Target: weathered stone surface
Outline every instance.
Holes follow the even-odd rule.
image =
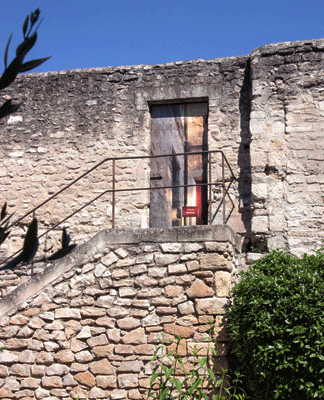
[[[118,329],[109,329],[108,331],[107,329],[107,334],[109,341],[113,342],[117,342],[117,344],[120,340],[120,330]]]
[[[41,379],[41,383],[44,388],[62,388],[63,386],[62,382],[62,378],[58,376],[45,376]]]
[[[88,350],[86,350],[75,354],[75,360],[80,363],[87,363],[93,360],[94,357],[93,356]]]
[[[187,327],[181,326],[174,324],[165,324],[164,327],[165,332],[166,332],[175,336],[182,336],[185,338],[191,337],[193,335],[197,328],[195,327]]]
[[[19,360],[19,353],[11,351],[4,350],[0,352],[0,363],[3,364],[8,364],[17,363]]]
[[[183,303],[182,303],[178,305],[178,309],[181,315],[193,314],[195,311],[194,305],[192,301],[188,301]]]
[[[117,321],[117,324],[120,329],[127,330],[131,330],[136,328],[140,326],[140,321],[134,318],[125,318]]]
[[[180,243],[162,243],[160,246],[161,249],[163,253],[180,253],[182,250],[183,245]]]
[[[102,317],[106,315],[106,313],[105,309],[96,307],[82,307],[81,312],[82,317],[84,318],[91,317],[89,318],[98,317]]]
[[[40,379],[29,377],[31,378],[26,378],[21,381],[21,388],[28,389],[37,389],[39,386],[41,381]]]
[[[124,287],[119,289],[119,296],[123,298],[123,297],[132,298],[136,296],[136,290],[132,288],[128,287]]]
[[[153,345],[149,344],[145,344],[143,345],[138,345],[133,347],[134,351],[135,354],[144,355],[153,355],[155,350],[155,348]]]
[[[75,375],[74,378],[79,384],[84,385],[91,388],[95,386],[96,384],[96,380],[94,376],[91,372],[87,371],[83,372],[81,372]]]
[[[143,367],[143,362],[141,361],[124,361],[126,362],[122,362],[118,368],[118,372],[140,372]]]
[[[0,378],[4,378],[8,376],[9,376],[9,372],[8,367],[1,365],[0,366]]]
[[[127,394],[126,390],[123,390],[118,389],[114,390],[111,394],[111,398],[112,400],[116,400],[125,399],[127,395]]]
[[[122,389],[127,388],[133,388],[138,387],[138,376],[134,374],[121,374],[119,375],[118,376],[118,386]]]
[[[52,365],[46,369],[46,375],[50,376],[55,375],[61,376],[66,374],[69,372],[69,368],[67,366],[60,364],[54,364]]]
[[[114,263],[114,262],[118,261],[118,257],[112,252],[109,253],[101,259],[101,263],[108,267]]]
[[[100,357],[108,357],[108,355],[112,353],[114,348],[114,345],[110,344],[105,346],[100,346],[92,348],[92,351],[95,356]]]
[[[121,307],[112,307],[107,309],[107,313],[110,317],[121,318],[122,318],[128,315],[128,314],[127,310]]]
[[[223,271],[218,271],[216,272],[215,273],[215,295],[218,297],[230,297],[230,293],[232,285],[231,284],[231,274],[227,272]]]
[[[155,262],[157,266],[163,266],[175,263],[179,258],[179,255],[175,254],[161,254],[159,255],[155,255]]]
[[[82,341],[79,340],[74,337],[73,337],[70,342],[70,344],[72,352],[76,353],[85,349],[88,347],[87,344]]]
[[[31,368],[31,375],[34,377],[41,377],[45,375],[46,367],[43,365],[32,365]]]
[[[209,298],[207,299],[197,299],[195,300],[197,313],[200,314],[207,314],[216,315],[225,314],[226,312],[226,305],[228,304],[228,300],[224,298]]]
[[[145,344],[147,343],[147,339],[145,334],[145,330],[142,328],[138,328],[132,331],[131,331],[125,335],[121,338],[122,342],[126,344],[135,344],[133,345]]]
[[[100,346],[108,344],[108,340],[106,335],[105,334],[101,334],[103,335],[96,336],[88,339],[87,342],[90,348],[91,347]]]
[[[230,272],[232,271],[232,266],[230,262],[224,257],[223,256],[216,253],[208,253],[204,254],[200,254],[199,258],[200,264],[202,270],[212,270],[210,271],[219,270],[226,270]]]
[[[39,388],[36,389],[35,394],[37,399],[40,399],[49,398],[50,394],[50,392],[49,391],[39,387]]]
[[[115,369],[112,364],[107,361],[109,360],[104,359],[103,360],[92,362],[89,367],[91,372],[95,375],[112,375],[115,373]]]
[[[62,350],[56,353],[54,356],[55,361],[56,361],[63,364],[68,363],[72,363],[74,360],[74,355],[72,351],[68,349],[64,350]]]
[[[76,336],[78,340],[79,339],[87,339],[91,337],[92,337],[91,330],[89,326],[84,326],[86,327],[83,327],[79,334]]]
[[[99,388],[95,387],[91,389],[89,393],[89,399],[96,399],[107,398],[108,394],[107,392]]]
[[[81,315],[79,310],[78,309],[64,308],[60,308],[55,310],[55,318],[58,319],[77,319],[77,320],[81,319]]]
[[[68,374],[64,376],[63,381],[63,386],[66,387],[74,387],[78,385],[77,381],[76,381],[70,373],[68,373]]]
[[[185,293],[191,298],[201,298],[210,297],[214,296],[214,290],[209,287],[201,280],[200,279],[196,279],[189,289]]]
[[[20,350],[20,351],[28,347],[28,339],[22,339],[10,338],[6,340],[6,350]]]
[[[35,351],[29,350],[24,350],[21,354],[20,353],[19,362],[24,363],[30,364],[34,364],[36,360],[38,353]]]
[[[16,375],[19,377],[26,377],[30,376],[30,372],[31,368],[30,365],[20,364],[15,364],[10,367],[10,374],[12,375]]]

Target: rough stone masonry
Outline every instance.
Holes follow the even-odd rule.
[[[0,398],[5,399],[129,399],[138,400],[147,398],[152,370],[156,364],[152,358],[164,335],[168,351],[174,348],[176,337],[182,335],[179,351],[188,369],[192,367],[194,360],[194,346],[198,347],[200,356],[206,356],[208,347],[206,340],[209,331],[218,344],[216,361],[220,371],[227,368],[226,308],[237,269],[240,240],[228,226],[194,226],[162,229],[110,230],[102,231],[85,244],[78,247],[68,256],[45,269],[0,300]]]
[[[1,121],[0,166],[1,189],[0,202],[7,201],[11,210],[21,214],[39,203],[105,157],[149,155],[151,146],[150,125],[150,105],[157,104],[203,101],[208,103],[208,149],[223,149],[238,179],[229,192],[236,206],[228,222],[234,231],[242,234],[246,243],[262,248],[286,247],[293,253],[298,254],[320,245],[324,237],[323,223],[324,147],[324,40],[311,40],[302,42],[289,42],[264,46],[245,56],[220,59],[188,61],[149,66],[145,65],[66,71],[21,75],[3,95],[22,103],[19,112]],[[42,232],[104,190],[111,188],[111,164],[107,163],[52,202],[37,214]],[[111,196],[105,195],[69,221],[68,228],[75,240],[80,243],[103,227],[111,227]],[[117,195],[116,227],[149,227],[149,193],[143,191]],[[147,159],[121,162],[117,169],[117,187],[149,186],[150,166]],[[12,241],[6,245],[7,254],[20,245],[27,221],[12,234]],[[49,248],[54,235],[57,244],[60,233],[47,237]],[[215,159],[215,171],[220,166]]]

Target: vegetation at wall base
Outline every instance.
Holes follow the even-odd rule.
[[[233,288],[233,302],[228,311],[229,320],[228,329],[231,340],[232,352],[236,359],[237,372],[244,372],[246,384],[255,399],[324,399],[324,247],[308,255],[306,254],[301,258],[291,256],[285,251],[275,250],[259,260],[246,272],[242,272],[242,280]]]
[[[218,367],[216,358],[217,354],[215,347],[217,347],[217,342],[211,339],[211,332],[208,338],[207,356],[202,357],[199,353],[200,349],[193,345],[193,356],[194,360],[192,365],[188,362],[187,358],[179,354],[179,348],[182,337],[178,337],[176,343],[175,350],[167,351],[167,346],[163,341],[154,354],[152,361],[157,363],[153,369],[148,396],[149,399],[156,400],[243,400],[248,398],[244,392],[239,388],[241,383],[241,376],[237,371],[232,381],[227,373]]]

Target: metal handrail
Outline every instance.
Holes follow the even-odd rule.
[[[111,161],[112,163],[112,188],[104,191],[44,232],[37,237],[39,239],[46,235],[104,195],[108,193],[112,193],[112,228],[115,228],[115,216],[116,194],[118,192],[154,190],[178,188],[191,187],[197,186],[196,184],[178,185],[172,185],[153,187],[135,187],[116,189],[116,165],[118,161],[124,160],[128,160],[164,158],[178,156],[201,155],[208,155],[209,175],[209,182],[203,183],[199,183],[199,186],[207,186],[209,190],[209,201],[208,199],[209,216],[208,223],[211,224],[223,204],[223,225],[227,222],[234,208],[234,204],[228,193],[228,191],[233,181],[236,179],[232,169],[223,151],[221,150],[198,151],[178,153],[159,155],[154,155],[126,157],[109,157],[104,159],[75,179],[70,183],[55,193],[12,223],[8,226],[8,230],[13,227],[30,215],[34,213],[39,209],[65,191],[105,163]],[[211,182],[212,173],[211,168],[212,163],[211,156],[214,152],[222,155],[222,175],[221,182]],[[223,194],[221,202],[213,216],[211,214],[211,207],[212,203],[211,196],[211,192],[212,186],[221,186]],[[225,200],[227,196],[230,201],[232,208],[227,218],[225,212]],[[0,263],[1,265],[8,261],[22,250],[19,250]],[[225,177],[225,163],[228,168],[230,173],[229,181]],[[226,186],[227,180],[229,184]]]

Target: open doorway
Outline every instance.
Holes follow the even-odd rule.
[[[186,225],[207,224],[208,215],[207,182],[207,164],[208,158],[207,154],[188,154],[194,152],[208,150],[207,136],[208,102],[189,102],[176,104],[151,105],[151,155],[171,155],[167,157],[157,158],[151,160],[151,189],[150,208],[150,227],[157,227],[180,226]],[[196,216],[188,216],[184,211],[190,207],[196,210]],[[195,185],[190,187],[177,187],[182,185]],[[176,153],[188,153],[181,156]],[[169,187],[164,189],[156,189],[159,187]]]

